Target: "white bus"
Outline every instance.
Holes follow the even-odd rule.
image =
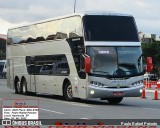
[[[29,92],[36,93],[43,93],[57,95],[62,95],[67,100],[72,100],[76,98],[82,98],[86,99],[91,98],[99,98],[102,100],[108,100],[109,103],[120,103],[124,97],[139,97],[141,94],[140,90],[144,87],[143,82],[144,74],[141,56],[142,54],[141,47],[134,18],[130,15],[116,13],[100,12],[90,12],[86,13],[74,14],[47,20],[27,25],[9,29],[7,39],[7,60],[8,64],[7,73],[7,86],[10,88],[15,89],[15,93],[25,94]]]
[[[2,78],[6,78],[6,74],[7,70],[6,67],[6,60],[0,60],[0,74]]]

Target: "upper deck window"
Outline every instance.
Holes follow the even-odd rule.
[[[86,41],[130,41],[135,42],[139,41],[137,30],[135,23],[134,18],[130,16],[113,16],[107,15],[109,16],[104,15],[98,16],[100,15],[88,15],[83,17],[84,30],[85,38]]]

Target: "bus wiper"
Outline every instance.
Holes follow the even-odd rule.
[[[106,75],[98,74],[96,75],[101,75],[106,77],[107,78],[112,78],[114,76],[110,75],[109,76],[109,72],[99,71],[93,71],[93,73],[99,72],[100,73],[104,73]]]
[[[100,73],[104,73],[108,75],[109,73],[108,72],[100,71],[93,71],[93,73],[99,72]]]

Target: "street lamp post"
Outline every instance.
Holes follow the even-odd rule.
[[[76,4],[76,0],[74,2],[74,14],[75,12]]]

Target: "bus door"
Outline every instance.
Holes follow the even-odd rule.
[[[35,75],[36,88],[36,92],[43,93],[45,93],[56,94],[57,92],[56,77],[53,71],[53,66],[56,59],[56,57],[52,55],[43,55],[39,56],[36,56],[35,59],[36,60],[35,67],[35,71],[36,77]]]
[[[35,57],[33,56],[31,57],[30,58],[29,70],[30,74],[30,84],[28,85],[31,85],[27,87],[29,91],[34,92],[36,92],[36,81],[35,77],[36,71],[35,61]]]
[[[79,97],[82,98],[86,98],[87,94],[85,93],[87,93],[86,91],[87,87],[86,86],[87,82],[86,84],[86,79],[80,79],[79,77],[78,84],[78,89]]]

